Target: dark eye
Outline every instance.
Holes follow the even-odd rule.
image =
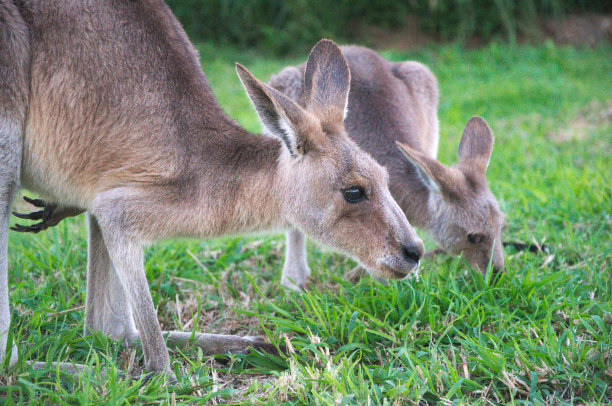
[[[477,233],[469,233],[467,236],[468,241],[473,244],[477,244],[483,242],[485,237],[483,234]]]
[[[350,203],[357,203],[361,201],[366,198],[366,197],[365,193],[363,189],[359,187],[351,187],[344,190],[343,191],[343,195],[345,200]]]

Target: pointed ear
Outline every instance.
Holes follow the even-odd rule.
[[[333,41],[327,40],[320,40],[312,50],[308,59],[304,76],[304,99],[308,106],[323,108],[335,108],[339,110],[344,118],[346,111],[350,86],[350,73],[348,64],[340,49]]]
[[[484,119],[475,115],[468,122],[465,127],[459,144],[458,151],[460,165],[465,167],[472,168],[481,173],[485,173],[490,160],[494,140],[492,132],[490,128]]]
[[[297,157],[303,150],[302,146],[303,142],[300,129],[307,127],[308,115],[299,105],[278,91],[270,87],[256,78],[243,66],[237,63],[236,66],[237,73],[246,91],[254,106],[267,135],[275,137],[281,140],[288,149],[292,157]]]
[[[397,146],[407,160],[414,165],[419,176],[430,191],[443,194],[452,197],[456,196],[460,187],[458,178],[454,172],[437,161],[426,156],[403,143],[396,142]]]

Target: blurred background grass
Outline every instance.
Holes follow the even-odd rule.
[[[362,43],[374,42],[372,28],[376,27],[392,31],[410,28],[418,28],[420,34],[438,40],[481,43],[500,38],[510,42],[541,39],[546,33],[547,19],[561,20],[566,16],[577,13],[612,13],[612,2],[593,0],[350,0],[329,1],[321,0],[167,0],[170,6],[185,28],[192,40],[207,41],[224,46],[233,45],[243,49],[254,47],[271,54],[282,55],[306,52],[320,39],[326,37],[342,42],[351,41]]]

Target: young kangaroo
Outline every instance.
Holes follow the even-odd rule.
[[[493,146],[493,135],[485,120],[474,116],[466,125],[459,146],[459,164],[448,168],[436,160],[439,139],[437,113],[438,97],[437,81],[429,69],[420,63],[409,61],[397,63],[390,63],[372,50],[357,46],[346,46],[341,48],[349,64],[351,75],[351,87],[345,124],[349,136],[388,170],[390,177],[390,190],[411,224],[427,231],[445,251],[457,255],[462,254],[470,265],[485,270],[492,257],[493,269],[498,270],[505,266],[501,242],[501,230],[504,216],[487,185],[486,172]],[[289,287],[302,284],[310,273],[306,260],[304,238],[300,231],[296,230],[287,233],[287,252],[282,282]],[[267,83],[303,104],[307,95],[304,77],[307,67],[303,64],[296,67],[287,67]]]
[[[89,242],[85,330],[100,330],[115,339],[142,342],[147,370],[170,374],[168,351],[157,318],[143,267],[143,244],[164,238],[193,236],[205,238],[222,235],[292,227],[354,257],[374,274],[388,278],[402,278],[416,269],[424,247],[388,190],[386,171],[344,134],[343,118],[351,79],[346,60],[334,42],[323,40],[314,47],[305,68],[304,107],[256,79],[240,64],[236,70],[265,128],[265,135],[250,134],[227,116],[219,106],[200,67],[197,54],[177,20],[161,0],[106,0],[61,2],[0,0],[0,57],[2,61],[0,103],[0,255],[0,322],[1,354],[5,355],[10,320],[7,281],[7,247],[9,208],[20,185],[47,197],[55,205],[89,213]],[[250,338],[197,334],[196,342],[209,351],[242,350],[254,343]],[[168,340],[175,343],[191,333],[171,333]]]

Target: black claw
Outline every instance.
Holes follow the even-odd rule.
[[[25,226],[18,224],[16,224],[12,227],[10,227],[11,230],[19,232],[24,232],[37,233],[39,232],[43,229],[42,226],[43,223],[37,223],[30,226]]]
[[[44,207],[45,205],[45,201],[41,199],[33,199],[26,196],[23,196],[23,199],[27,202],[37,207]]]
[[[13,215],[19,218],[33,220],[40,220],[44,218],[45,210],[41,210],[34,212],[26,213],[12,212]]]
[[[56,206],[52,204],[47,204],[43,199],[33,199],[23,195],[23,199],[30,204],[36,207],[43,208],[42,210],[26,213],[12,212],[13,215],[21,219],[34,220],[42,220],[41,222],[25,226],[20,224],[16,224],[9,229],[19,232],[37,233],[46,229],[49,227],[48,221],[49,221]]]

